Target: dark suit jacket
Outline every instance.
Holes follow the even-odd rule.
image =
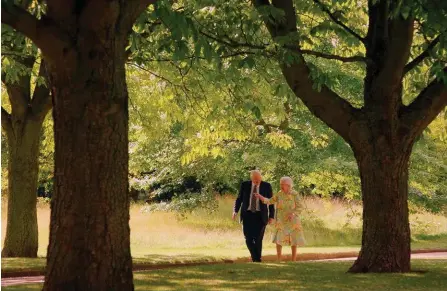
[[[241,185],[239,193],[234,205],[234,212],[238,213],[241,209],[240,220],[242,222],[247,211],[250,202],[250,198],[252,183],[251,181],[244,181]],[[273,204],[268,206],[260,201],[260,208],[262,216],[263,222],[267,224],[269,218],[274,218],[275,212]],[[259,188],[259,193],[266,198],[272,198],[272,189],[271,184],[266,182],[262,181]]]

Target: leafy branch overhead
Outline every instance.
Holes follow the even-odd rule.
[[[7,122],[2,124],[3,128],[12,138],[22,131],[22,120],[37,120],[41,122],[51,108],[51,101],[49,89],[46,80],[45,65],[39,54],[36,46],[26,37],[7,26],[2,26],[2,83],[4,84],[9,100],[10,107],[9,112],[2,106],[2,116],[6,117]],[[31,1],[22,1],[21,6],[11,7],[30,15],[28,17],[34,17],[31,13],[37,14],[40,8],[38,6],[30,8]]]

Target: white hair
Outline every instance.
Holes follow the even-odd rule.
[[[260,170],[251,170],[250,173],[251,178],[254,174],[257,174],[262,175]]]
[[[293,186],[293,182],[292,178],[288,177],[289,176],[285,176],[280,178],[280,183],[284,183],[290,185],[292,188]]]

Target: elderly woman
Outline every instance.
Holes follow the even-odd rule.
[[[277,255],[279,261],[281,260],[282,250],[282,246],[291,246],[292,254],[292,261],[296,261],[297,250],[297,246],[302,246],[305,242],[299,216],[301,209],[298,193],[293,190],[293,180],[289,177],[282,177],[280,180],[280,191],[270,199],[266,198],[259,194],[255,194],[262,202],[269,205],[272,204],[276,204],[276,210],[275,233],[273,239],[273,243],[276,243]]]

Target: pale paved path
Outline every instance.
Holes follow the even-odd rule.
[[[2,278],[1,282],[1,286],[8,286],[26,284],[43,283],[44,277],[42,276],[32,276],[30,277],[24,277],[6,278]],[[432,253],[428,253],[412,254],[411,257],[413,259],[432,259],[447,260],[447,252],[436,252]],[[312,261],[352,261],[356,259],[356,257],[352,257],[348,258],[332,259],[316,260]],[[139,272],[141,271],[136,271]]]

